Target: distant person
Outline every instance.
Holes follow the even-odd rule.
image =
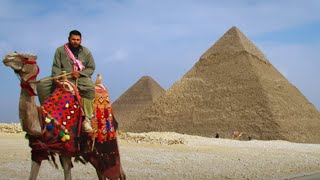
[[[82,124],[83,130],[88,133],[93,131],[91,124],[91,118],[93,114],[93,104],[95,96],[95,86],[91,78],[92,74],[94,73],[95,67],[95,63],[91,53],[89,49],[81,45],[82,36],[80,32],[76,30],[72,30],[69,34],[68,43],[65,44],[57,48],[54,56],[52,68],[52,72],[51,76],[53,77],[61,75],[62,71],[66,71],[66,73],[71,73],[71,78],[68,80],[75,84],[77,79],[77,85],[80,94],[84,112],[84,120]]]

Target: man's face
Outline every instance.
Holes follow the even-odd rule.
[[[69,44],[73,46],[74,47],[78,47],[81,43],[81,37],[78,35],[71,35],[69,38]]]

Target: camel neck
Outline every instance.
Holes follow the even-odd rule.
[[[23,89],[21,89],[19,105],[19,112],[20,122],[23,129],[25,131],[30,135],[40,135],[41,131],[41,129],[39,121],[39,117],[36,103],[35,98],[35,96],[31,96]]]

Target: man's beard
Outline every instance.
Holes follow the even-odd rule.
[[[76,47],[72,46],[69,42],[69,47],[71,51],[75,57],[76,58],[78,58],[79,51],[80,49],[80,45]]]

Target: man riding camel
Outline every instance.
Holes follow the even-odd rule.
[[[81,45],[81,34],[78,30],[74,30],[69,33],[68,41],[69,42],[57,48],[54,56],[52,68],[51,78],[44,78],[40,80],[40,83],[37,83],[37,90],[40,103],[41,104],[46,100],[53,91],[54,87],[52,78],[56,78],[56,77],[61,75],[63,71],[68,75],[72,75],[68,80],[77,86],[81,97],[81,102],[83,110],[84,122],[83,120],[82,126],[83,130],[88,133],[93,132],[93,128],[91,126],[91,118],[93,114],[93,106],[95,95],[95,86],[91,78],[92,74],[94,73],[95,67],[95,63],[91,53],[89,49]]]
[[[95,86],[92,80],[91,81],[91,76],[94,72],[95,68],[95,63],[91,53],[89,49],[81,45],[81,34],[78,30],[74,30],[69,33],[68,41],[69,42],[57,48],[54,57],[52,68],[52,72],[51,76],[54,77],[62,74],[62,70],[67,73],[71,73],[71,78],[67,79],[75,84],[77,84],[80,94],[85,118],[82,124],[82,127],[85,132],[92,132],[93,130],[91,126],[91,118],[93,114],[93,105],[95,94]]]

